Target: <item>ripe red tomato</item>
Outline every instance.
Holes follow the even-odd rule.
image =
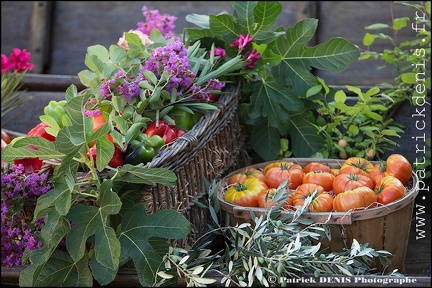
[[[377,201],[382,204],[388,204],[404,196],[406,192],[403,183],[399,179],[394,176],[386,176],[380,180],[377,184],[375,188],[375,192],[377,196]]]
[[[387,158],[386,163],[387,167],[386,170],[392,175],[399,179],[405,187],[408,184],[411,178],[412,171],[412,167],[409,161],[403,156],[399,154],[392,154]]]
[[[316,162],[310,162],[312,163],[308,163],[305,167],[304,165],[303,170],[305,174],[312,171],[320,171],[331,172],[331,168],[327,165],[322,163]]]
[[[289,161],[279,161],[277,162],[271,163],[264,167],[264,171],[265,181],[267,185],[271,188],[277,188],[285,181],[287,181],[287,185],[289,185],[289,189],[295,190],[302,182],[304,174],[302,167],[299,165]]]
[[[322,192],[324,193],[319,194],[315,197],[313,199],[308,208],[310,213],[311,212],[331,212],[333,209],[333,196],[327,192]]]
[[[319,185],[323,187],[325,191],[330,191],[332,188],[332,184],[335,178],[335,177],[331,172],[327,172],[322,170],[318,170],[316,171],[312,171],[305,174],[304,174],[303,178],[302,183],[313,183]]]
[[[306,183],[298,186],[296,190],[294,191],[293,200],[293,205],[296,206],[303,206],[306,198],[312,195],[316,190],[318,195],[324,192],[325,192],[323,187],[319,185],[312,183]]]
[[[93,132],[95,132],[103,125],[107,122],[103,114],[99,114],[101,115],[96,115],[90,116],[88,117],[92,117],[93,121]],[[106,138],[112,143],[114,143],[114,141],[111,135],[107,133]],[[95,142],[96,141],[91,141],[93,142],[89,143],[89,147],[90,147],[94,146]]]
[[[28,158],[18,159],[14,160],[14,164],[17,165],[22,164],[24,167],[24,172],[27,173],[35,173],[40,171],[43,165],[43,161],[39,158],[35,157],[36,158]],[[26,136],[27,137],[31,137],[38,136],[46,139],[52,142],[56,140],[56,137],[46,132],[46,128],[47,128],[51,127],[49,125],[43,122],[41,122],[35,126],[31,129],[29,131]],[[38,149],[34,146],[29,146],[30,149],[36,150]]]
[[[292,191],[288,196],[287,202],[286,205],[283,206],[283,208],[289,210],[287,209],[291,209],[295,211],[296,209],[294,205],[293,204],[293,198],[294,194]]]
[[[372,208],[377,201],[377,197],[374,191],[368,187],[363,186],[350,190],[346,191],[337,195],[336,196],[333,201],[333,207],[334,211],[339,212],[346,212],[350,210],[354,210]]]
[[[372,170],[369,174],[369,178],[371,178],[375,186],[383,177],[391,175],[386,169],[387,169],[387,167],[386,162],[382,161],[381,163],[375,164]]]
[[[265,193],[269,188],[264,181],[262,181],[257,178],[248,178],[242,183],[237,183],[229,187],[224,196],[224,200],[231,203],[242,206],[251,207],[258,207],[258,195],[261,193]]]
[[[263,181],[265,181],[265,179],[264,175],[262,171],[256,168],[251,167],[249,168],[245,168],[238,172],[239,173],[234,174],[228,179],[227,183],[230,185],[237,183],[243,183],[246,179],[254,177],[259,179]]]
[[[275,206],[279,204],[279,202],[276,202],[272,203],[272,200],[275,195],[277,191],[277,188],[269,188],[267,191],[258,195],[258,207],[263,208],[268,208],[272,206]],[[288,199],[291,194],[292,194],[289,189],[286,189],[285,192],[287,195],[286,203],[284,204],[282,208],[288,209],[289,207]]]
[[[124,163],[123,154],[120,148],[116,145],[114,145],[114,153],[110,161],[109,160],[108,166],[113,167],[111,168],[116,168],[123,165]],[[88,151],[86,154],[87,158],[91,159],[90,158],[90,154],[92,155],[93,160],[96,166],[97,153],[96,150],[96,145],[95,145],[90,148],[90,153]]]
[[[351,157],[344,161],[344,162],[341,166],[340,171],[339,169],[339,174],[344,173],[351,173],[356,174],[359,172],[367,176],[373,168],[373,164],[369,161],[363,158],[359,157]]]
[[[374,184],[371,178],[362,174],[349,174],[345,173],[337,175],[333,181],[332,188],[334,193],[337,195],[344,192],[348,190],[351,190],[358,187],[365,186],[369,187],[370,189],[374,189]]]

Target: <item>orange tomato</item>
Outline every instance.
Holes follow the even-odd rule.
[[[369,187],[370,189],[374,189],[374,184],[371,178],[362,174],[350,174],[342,173],[344,174],[340,174],[334,178],[332,186],[333,191],[336,195],[344,192],[348,190],[351,190],[358,187],[365,186]]]
[[[385,162],[383,160],[381,163],[375,164],[372,170],[369,174],[369,178],[371,178],[375,186],[383,177],[391,175],[386,169],[387,169],[387,166]]]
[[[327,165],[322,163],[316,162],[310,162],[312,163],[308,163],[305,167],[304,165],[303,170],[305,174],[312,171],[320,171],[331,172],[331,168]]]
[[[331,212],[333,209],[333,196],[327,192],[322,192],[324,193],[317,194],[313,199],[308,208],[310,213],[311,212]]]
[[[267,208],[276,206],[281,202],[275,202],[271,203],[277,191],[277,188],[269,188],[267,191],[258,195],[258,207],[263,208]],[[287,189],[283,192],[287,194],[287,198],[283,207],[284,208],[288,209],[289,207],[288,199],[291,194],[290,193],[289,189]]]
[[[363,158],[359,157],[351,157],[344,161],[344,162],[341,166],[340,171],[339,169],[339,174],[344,173],[351,173],[356,174],[360,172],[361,173],[366,176],[371,172],[373,168],[373,164],[369,161]]]
[[[325,192],[323,187],[319,185],[312,183],[305,183],[300,185],[299,185],[295,191],[294,190],[293,201],[293,205],[296,206],[303,206],[306,198],[307,198],[312,195],[316,190],[318,195],[324,192]]]
[[[297,188],[302,182],[304,174],[303,170],[301,166],[292,162],[286,161],[278,161],[280,162],[271,163],[267,165],[264,169],[265,183],[271,188],[277,188],[285,181],[287,181],[287,185],[289,185],[289,188],[293,190]]]
[[[323,187],[325,191],[330,191],[332,188],[332,184],[335,178],[335,177],[331,172],[327,172],[322,170],[318,170],[316,171],[312,171],[305,174],[304,174],[303,178],[302,183],[313,183],[319,185]]]
[[[406,192],[405,187],[401,181],[397,177],[393,176],[386,176],[381,179],[377,184],[375,188],[375,192],[377,196],[377,201],[382,204],[388,204],[404,196]]]
[[[337,195],[336,196],[333,201],[333,207],[334,211],[339,212],[346,212],[351,210],[364,209],[371,207],[373,207],[375,202],[377,202],[377,197],[374,191],[368,187],[362,186],[344,192]]]
[[[237,173],[233,174],[228,180],[227,183],[230,185],[237,183],[243,183],[246,179],[255,177],[263,181],[265,181],[265,179],[264,175],[262,171],[256,168],[251,167],[249,168],[245,168]]]
[[[409,161],[403,156],[399,154],[393,154],[389,156],[388,156],[386,161],[386,165],[387,165],[386,171],[400,180],[405,187],[409,182],[411,178],[412,171],[412,167]]]
[[[95,132],[103,125],[107,122],[103,114],[98,115],[90,116],[88,117],[92,117],[93,121],[93,132]],[[112,143],[114,143],[114,141],[111,135],[107,133],[106,138]],[[89,147],[90,147],[94,146],[95,142],[96,141],[91,141],[93,142],[89,143]]]

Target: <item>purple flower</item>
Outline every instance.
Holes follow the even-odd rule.
[[[146,35],[150,35],[151,31],[155,28],[159,30],[161,34],[172,35],[175,27],[174,23],[177,19],[177,17],[167,14],[160,14],[158,10],[149,10],[146,6],[142,6],[142,11],[145,18],[145,22],[137,22],[137,30],[139,30]]]
[[[2,169],[1,181],[2,189],[1,218],[1,254],[2,264],[11,267],[21,265],[22,256],[25,249],[33,250],[42,246],[42,242],[37,240],[44,223],[44,219],[40,219],[33,224],[31,223],[33,215],[31,215],[38,197],[46,193],[51,189],[51,185],[46,183],[47,179],[45,174],[30,173],[24,174],[22,165],[13,165],[8,169]]]

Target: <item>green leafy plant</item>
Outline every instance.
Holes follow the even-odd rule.
[[[314,155],[314,157],[323,158],[340,158],[344,159],[355,156],[370,159],[368,160],[379,159],[383,155],[385,151],[394,149],[398,145],[394,138],[400,138],[400,134],[403,133],[403,126],[389,117],[389,110],[385,105],[380,93],[380,89],[376,87],[370,88],[364,93],[360,88],[348,85],[346,85],[347,90],[357,94],[354,103],[349,103],[346,92],[342,90],[337,90],[326,85],[321,78],[321,82],[327,96],[324,100],[315,100],[321,107],[317,109],[315,114],[311,112],[309,117],[320,133],[325,136],[326,141],[323,149]]]
[[[361,50],[359,60],[380,60],[383,65],[377,65],[378,70],[388,67],[392,68],[392,72],[395,76],[393,83],[380,83],[379,86],[386,89],[382,95],[388,100],[386,104],[389,109],[401,104],[406,100],[415,105],[422,104],[431,88],[430,64],[431,56],[430,44],[431,12],[430,1],[420,1],[417,3],[410,1],[395,1],[394,4],[411,8],[413,11],[413,17],[408,17],[392,18],[392,24],[377,23],[364,27],[368,31],[363,38],[363,44],[368,50]],[[414,31],[417,37],[409,41],[399,41],[398,34],[403,29],[409,29]],[[393,48],[384,50],[380,52],[371,50],[375,41],[388,41]],[[390,30],[393,34],[383,32],[371,33],[380,30]]]
[[[325,95],[322,90],[310,97],[308,91],[319,84],[318,78],[312,74],[312,68],[325,70],[333,72],[342,72],[358,56],[359,48],[343,38],[334,38],[324,43],[311,47],[307,44],[312,40],[318,26],[318,19],[305,19],[300,21],[293,27],[278,27],[273,29],[274,24],[282,9],[281,3],[276,1],[247,2],[232,2],[233,16],[226,13],[205,15],[189,14],[186,19],[190,22],[195,24],[200,28],[189,28],[184,30],[183,38],[186,43],[193,43],[198,40],[209,47],[214,43],[216,47],[221,47],[225,49],[228,57],[233,57],[238,54],[239,48],[230,44],[240,37],[252,39],[249,55],[259,53],[260,57],[251,70],[246,67],[239,72],[239,76],[243,84],[243,96],[240,100],[240,112],[243,117],[243,121],[246,126],[246,131],[251,148],[261,159],[270,160],[277,158],[281,149],[281,138],[289,138],[292,154],[296,157],[309,157],[323,147],[324,140],[322,136],[318,134],[316,128],[303,118],[303,113],[317,106],[310,100],[324,99]]]
[[[319,79],[323,86],[317,86],[310,89],[307,94],[312,95],[323,88],[327,97],[323,99],[312,100],[320,106],[313,112],[306,113],[306,118],[324,135],[326,140],[323,148],[312,157],[337,158],[345,158],[354,156],[367,158],[371,160],[380,159],[386,151],[389,151],[400,145],[397,142],[406,127],[400,123],[396,122],[393,117],[397,114],[399,108],[407,103],[423,107],[430,104],[430,68],[430,2],[422,2],[418,4],[411,2],[395,1],[394,4],[403,5],[411,8],[416,12],[412,18],[408,17],[392,18],[392,24],[376,23],[364,28],[369,31],[386,30],[390,29],[394,35],[382,33],[366,33],[363,38],[363,43],[368,50],[361,50],[358,60],[381,61],[381,65],[377,64],[376,69],[390,68],[395,77],[392,83],[378,83],[363,93],[360,88],[349,85],[345,85],[350,95],[357,95],[349,99],[345,90],[337,91],[333,88],[326,85],[323,79]],[[415,24],[417,37],[409,41],[399,41],[398,34],[402,29],[411,29],[410,20]],[[389,41],[394,48],[376,52],[371,49],[375,41]]]

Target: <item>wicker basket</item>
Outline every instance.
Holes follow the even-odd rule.
[[[142,199],[147,205],[148,213],[153,213],[159,210],[169,208],[178,210],[190,221],[193,226],[192,234],[182,246],[193,243],[208,231],[208,220],[209,212],[207,208],[202,208],[197,202],[207,205],[207,192],[204,185],[206,181],[218,180],[230,172],[250,164],[250,159],[245,150],[244,140],[237,112],[237,105],[241,86],[232,86],[229,93],[221,95],[218,103],[219,109],[206,113],[192,129],[182,137],[177,139],[175,143],[164,151],[163,155],[156,157],[144,166],[145,168],[162,167],[172,170],[177,176],[176,186],[170,187],[161,185],[147,186],[143,187],[143,195]]]
[[[388,273],[397,268],[402,274],[405,269],[405,260],[412,218],[415,197],[416,197],[419,191],[418,186],[418,176],[413,172],[410,182],[406,187],[406,192],[405,196],[389,204],[363,210],[345,212],[317,213],[306,213],[302,214],[303,218],[311,219],[316,223],[330,223],[331,240],[322,239],[321,242],[322,247],[326,247],[331,251],[339,251],[343,248],[350,248],[354,238],[360,243],[369,243],[369,246],[377,250],[387,250],[395,256],[391,259],[391,265],[385,269]],[[243,169],[243,168],[230,173],[218,182],[218,190],[217,195],[221,208],[224,212],[229,214],[232,226],[237,223],[252,222],[251,215],[251,209],[257,217],[258,216],[266,213],[268,209],[237,206],[223,200],[229,177]],[[333,168],[339,168],[344,160],[327,159],[295,158],[287,158],[286,160],[299,164],[303,167],[310,162],[318,162],[326,164]],[[266,162],[249,166],[261,169],[271,162]],[[372,266],[379,269],[383,268],[377,260]],[[286,216],[293,213],[292,211],[282,211],[282,216]],[[375,164],[378,162],[371,162]]]

